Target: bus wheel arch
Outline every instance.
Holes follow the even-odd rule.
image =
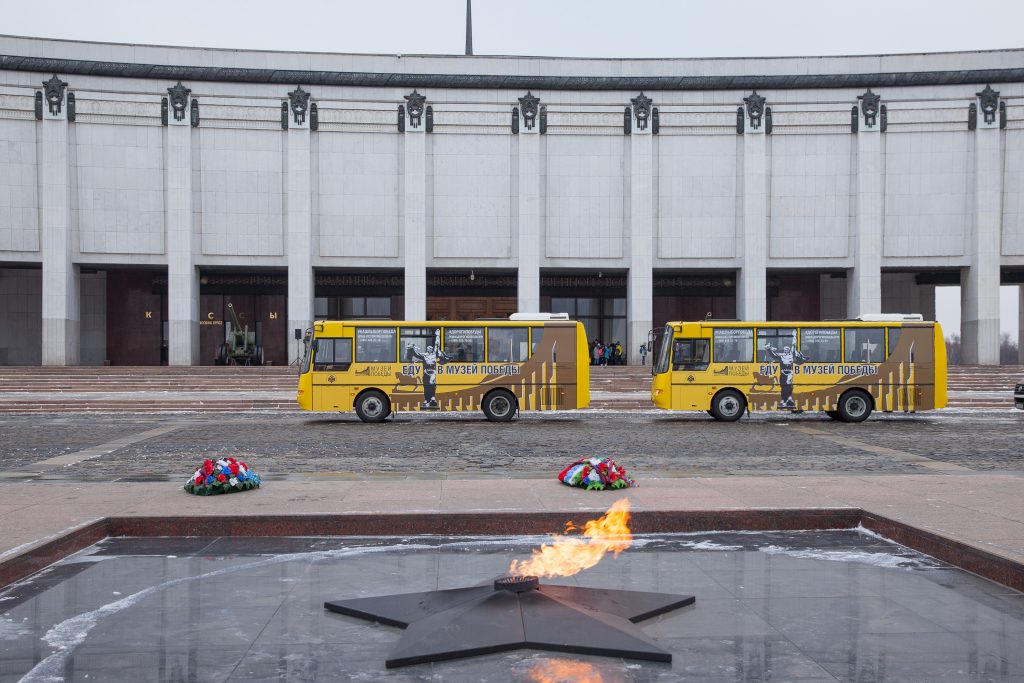
[[[874,402],[872,396],[866,391],[862,389],[850,389],[842,394],[838,403],[838,413],[841,420],[848,423],[858,423],[866,420],[874,409]]]
[[[747,408],[747,402],[742,392],[732,388],[725,388],[716,393],[712,399],[710,413],[716,420],[730,422],[738,420],[743,415]]]
[[[518,403],[514,394],[509,390],[502,388],[496,388],[487,393],[484,397],[481,403],[481,408],[485,416],[489,421],[496,422],[506,422],[511,420],[518,408]]]
[[[373,423],[383,422],[391,413],[392,409],[389,398],[381,391],[377,389],[366,389],[357,396],[354,405],[355,411],[362,422]]]

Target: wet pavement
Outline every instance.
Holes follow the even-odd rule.
[[[641,623],[644,632],[675,654],[672,665],[527,650],[387,671],[382,666],[400,631],[323,611],[324,600],[475,585],[500,573],[542,539],[506,538],[113,538],[57,564],[0,594],[0,680],[167,680],[766,681],[1024,681],[1024,595],[868,535],[838,531],[797,534],[712,534],[648,538],[616,560],[608,560],[565,584],[695,594],[697,604]],[[734,424],[720,424],[699,413],[592,411],[524,415],[510,424],[493,425],[474,415],[405,415],[383,425],[364,425],[353,416],[268,413],[81,414],[0,415],[0,561],[6,562],[106,516],[191,516],[214,528],[221,520],[306,515],[473,514],[549,511],[600,515],[614,495],[572,490],[553,481],[557,471],[583,454],[610,455],[627,467],[642,485],[625,493],[638,511],[685,511],[859,508],[1018,564],[1024,562],[1024,450],[1019,446],[1023,413],[1011,410],[946,410],[914,416],[875,416],[859,426],[836,423],[817,415],[757,415]],[[205,457],[235,455],[249,461],[267,482],[259,491],[199,500],[182,492],[181,483]]]
[[[1024,679],[1024,596],[862,531],[717,533],[640,536],[629,550],[573,577],[542,580],[547,583],[696,595],[696,604],[639,623],[643,632],[673,654],[672,664],[524,650],[388,670],[383,665],[401,630],[325,611],[323,601],[477,585],[505,572],[513,559],[524,559],[547,537],[277,538],[182,538],[106,539],[0,594],[0,681],[258,681],[262,680],[627,681],[1018,681]]]
[[[718,423],[702,414],[649,411],[568,412],[549,415],[528,413],[508,424],[492,424],[475,415],[405,415],[381,425],[365,425],[352,415],[266,414],[140,415],[122,414],[0,415],[0,476],[23,478],[32,475],[84,481],[108,481],[186,477],[204,457],[233,455],[251,462],[267,477],[337,474],[358,477],[388,476],[433,477],[465,476],[546,477],[580,456],[597,453],[615,458],[640,476],[682,476],[736,474],[877,473],[917,473],[955,469],[1024,473],[1024,450],[1020,438],[1024,415],[1011,409],[1002,411],[942,411],[915,416],[875,416],[860,425],[839,424],[817,414],[755,415],[732,424]],[[66,457],[88,451],[81,457]]]

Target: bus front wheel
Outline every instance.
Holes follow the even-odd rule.
[[[358,416],[363,422],[372,423],[376,423],[383,422],[391,412],[390,403],[388,399],[382,392],[376,390],[373,390],[362,393],[358,398],[355,405],[355,410]]]
[[[838,406],[838,412],[840,417],[844,422],[851,423],[858,423],[866,420],[872,411],[872,402],[870,396],[865,392],[858,390],[851,390],[841,396]]]
[[[495,390],[488,394],[485,398],[482,405],[482,409],[487,419],[493,422],[506,422],[511,420],[515,412],[516,405],[514,396],[510,392],[503,390]]]
[[[729,422],[738,420],[743,414],[746,407],[746,403],[742,393],[732,389],[719,392],[713,399],[710,413],[716,420]]]

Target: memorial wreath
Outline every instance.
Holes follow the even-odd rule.
[[[619,489],[638,485],[635,481],[627,475],[625,469],[610,458],[600,458],[595,456],[582,458],[564,469],[558,476],[559,481],[569,486],[584,488],[588,490]]]
[[[228,457],[216,460],[206,459],[189,479],[184,486],[186,492],[197,495],[211,495],[249,490],[260,486],[261,480],[258,474],[250,468],[247,464],[232,457]]]

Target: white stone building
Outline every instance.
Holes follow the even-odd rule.
[[[0,364],[209,363],[224,334],[228,302],[258,334],[269,358],[281,364],[296,358],[295,334],[316,317],[470,318],[524,310],[564,310],[585,321],[592,336],[623,342],[632,360],[653,325],[675,318],[817,319],[896,311],[934,316],[934,286],[961,284],[964,349],[968,362],[998,363],[999,286],[1024,283],[1024,51],[811,58],[637,60],[286,53],[107,44],[0,36]]]

